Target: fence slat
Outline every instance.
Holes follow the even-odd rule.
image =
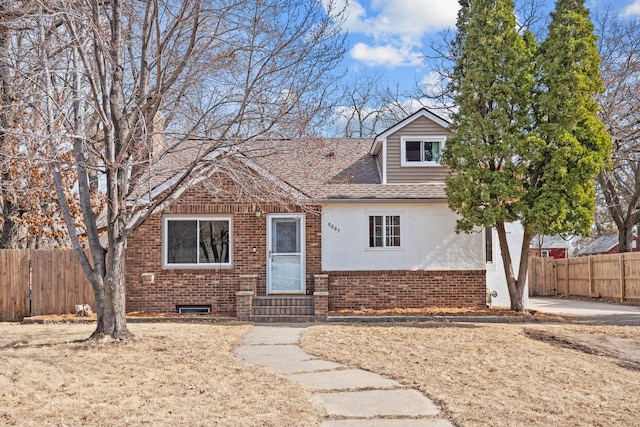
[[[3,250],[0,250],[0,321],[21,321],[24,317],[29,316],[29,255],[27,250]]]
[[[625,262],[624,257],[624,253],[622,253],[621,252],[619,261],[620,267],[619,278],[620,276],[620,297],[621,301],[624,301],[625,295],[625,276],[624,278],[625,270],[624,264]]]
[[[0,321],[20,321],[25,317],[39,315],[73,313],[76,304],[90,304],[95,310],[95,299],[91,285],[86,278],[73,250],[60,249],[54,250],[20,250],[6,249],[0,251]],[[28,295],[31,288],[31,310]]]
[[[76,304],[88,304],[95,308],[95,300],[91,286],[85,276],[73,250],[32,250],[33,259],[32,263],[33,267],[32,280],[33,296],[32,315],[60,314],[73,313]]]
[[[640,252],[604,255],[563,259],[558,259],[534,257],[530,258],[529,291],[530,296],[550,296],[558,294],[570,296],[599,297],[617,299],[624,301],[640,299]],[[552,270],[557,273],[553,275],[540,274],[546,270]],[[557,290],[553,294],[551,290]]]

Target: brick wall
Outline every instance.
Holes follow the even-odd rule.
[[[326,272],[329,276],[329,310],[344,309],[359,309],[366,308],[373,309],[396,308],[445,307],[481,307],[485,306],[486,290],[485,270],[444,270],[442,271],[344,271]]]
[[[294,207],[236,202],[231,194],[215,194],[205,184],[185,193],[162,214],[152,216],[128,239],[126,253],[126,297],[127,311],[166,312],[176,312],[176,305],[211,305],[212,312],[224,315],[235,316],[236,304],[236,293],[239,289],[240,275],[257,274],[257,295],[266,295],[266,241],[267,213],[283,213],[300,210]],[[194,214],[199,215],[219,214],[232,217],[233,224],[232,241],[232,267],[226,268],[188,269],[162,268],[162,215],[180,215]],[[306,261],[307,293],[313,294],[313,275],[320,272],[321,241],[320,237],[321,219],[317,209],[305,212],[307,257]],[[147,276],[143,278],[143,273],[153,273],[153,283]],[[263,214],[256,218],[255,211],[258,206]]]

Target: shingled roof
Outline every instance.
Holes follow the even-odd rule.
[[[382,184],[376,159],[368,152],[373,140],[366,138],[308,138],[299,140],[274,141],[268,142],[268,149],[271,153],[262,157],[251,158],[258,164],[313,200],[445,200],[444,183]]]
[[[371,138],[302,138],[300,139],[266,140],[253,141],[238,147],[239,151],[232,155],[270,180],[280,180],[301,196],[312,201],[335,200],[344,201],[355,200],[446,200],[445,185],[440,183],[382,184],[378,165],[374,156],[370,154]],[[187,164],[198,156],[206,145],[207,141],[195,141],[182,145],[180,150],[162,153],[150,166],[150,182],[147,188],[152,197],[163,191],[167,184],[183,173]],[[204,158],[205,163],[216,156],[216,152]],[[222,160],[214,160],[213,165],[217,162],[228,162],[229,158]]]
[[[612,235],[606,235],[598,237],[579,251],[578,254],[580,256],[584,255],[597,254],[605,253],[611,250],[617,245],[619,244],[619,236],[616,234]]]

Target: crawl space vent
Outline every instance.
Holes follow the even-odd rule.
[[[177,306],[177,310],[179,314],[209,314],[211,311],[211,307],[209,306]]]

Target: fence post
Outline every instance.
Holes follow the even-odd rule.
[[[552,272],[552,279],[548,286],[551,286],[558,282],[558,272],[557,263],[556,263],[554,258],[547,258],[551,260],[550,263],[551,268]]]
[[[620,253],[620,296],[621,302],[624,302],[625,298],[625,274],[624,257],[624,253]]]
[[[540,258],[540,263],[542,271],[542,279],[544,282],[544,289],[546,290],[549,285],[547,274],[547,269],[546,262],[544,262],[544,258]]]
[[[569,259],[567,258],[565,258],[565,281],[564,279],[565,285],[565,289],[569,290]],[[557,282],[556,285],[557,287]]]
[[[593,281],[592,272],[592,257],[590,254],[588,257],[588,283],[589,295],[590,297],[594,295]]]
[[[529,270],[527,271],[529,283],[529,296],[531,297],[536,296],[536,290],[538,287],[536,273],[536,258],[534,257],[529,258],[530,262],[529,266]]]
[[[567,266],[566,264],[567,272],[567,278],[564,285],[565,292],[564,292],[567,297],[570,295],[570,286],[568,278],[568,269],[569,271],[568,258],[567,261]]]

